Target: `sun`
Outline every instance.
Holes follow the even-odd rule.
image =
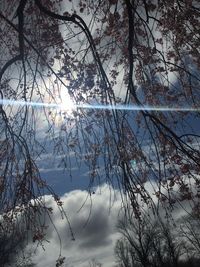
[[[72,113],[75,108],[75,103],[74,103],[69,95],[69,94],[66,89],[67,88],[61,88],[59,95],[59,101],[60,99],[59,107],[60,111],[67,112],[68,114],[72,114]]]
[[[73,111],[75,110],[76,106],[75,104],[68,93],[66,88],[60,88],[59,91],[55,92],[58,94],[54,94],[54,101],[53,106],[50,112],[52,122],[53,122],[56,127],[61,127],[65,124],[67,120],[73,117]]]
[[[73,112],[76,108],[76,106],[69,94],[66,88],[61,87],[54,91],[54,94],[52,96],[51,101],[45,101],[49,103],[49,104],[50,113],[49,111],[50,116],[50,120],[58,127],[59,127],[65,123],[68,119],[73,117]]]

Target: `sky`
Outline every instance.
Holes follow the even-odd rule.
[[[92,260],[101,263],[106,267],[112,267],[116,266],[116,259],[114,253],[115,244],[120,236],[116,226],[119,219],[123,216],[122,207],[122,197],[123,193],[114,185],[110,185],[103,183],[106,181],[95,181],[92,188],[89,188],[90,181],[88,168],[80,157],[77,165],[77,158],[73,152],[67,149],[65,153],[57,153],[53,147],[55,139],[64,136],[59,132],[59,128],[62,123],[62,115],[57,120],[58,127],[54,129],[54,141],[46,138],[46,133],[48,126],[46,118],[40,112],[39,107],[34,115],[36,119],[37,140],[45,144],[45,150],[37,157],[36,162],[40,172],[42,179],[46,180],[49,186],[60,196],[63,203],[63,208],[70,224],[66,224],[66,219],[63,219],[52,197],[45,191],[45,197],[46,205],[53,208],[52,220],[53,225],[48,217],[45,218],[45,224],[48,225],[44,247],[40,246],[35,251],[35,245],[30,242],[25,249],[33,251],[32,261],[36,263],[38,267],[54,266],[60,252],[65,259],[65,266],[87,267]],[[178,129],[185,134],[193,128],[195,133],[199,133],[200,127],[198,118],[189,114],[184,125],[177,125]],[[58,89],[54,83],[54,78],[51,77],[47,90],[39,83],[38,87],[44,94],[44,98],[38,98],[48,104],[48,97],[49,91],[56,92],[55,100],[59,100],[56,89]],[[119,87],[115,86],[115,94],[124,98],[126,93],[123,87]],[[145,93],[145,87],[137,86],[137,92],[141,102]],[[177,86],[176,76],[169,73],[169,78],[167,82]],[[68,105],[69,97],[63,95],[61,86],[61,100],[64,99],[64,105]],[[146,183],[149,192],[153,193],[153,185]],[[119,84],[125,72],[121,72],[117,80]],[[105,173],[103,164],[100,160],[100,172]],[[90,23],[90,16],[85,16],[86,24]],[[182,210],[176,210],[177,217],[181,216]],[[149,136],[146,134],[144,142],[148,143]],[[61,159],[66,157],[67,167]],[[60,29],[63,34],[64,26],[60,24]],[[54,69],[59,68],[55,59]],[[95,25],[91,30],[95,36]],[[32,96],[33,100],[37,99],[37,94]],[[70,83],[65,79],[63,79],[67,86]],[[144,153],[148,150],[148,146],[144,147]],[[133,121],[134,115],[127,118]],[[133,114],[134,111],[128,110],[129,114]],[[60,8],[65,11],[65,5]],[[136,125],[132,123],[133,129]],[[142,130],[140,134],[143,139]],[[153,195],[154,200],[156,201],[155,195]],[[71,101],[68,106],[72,106]],[[183,106],[179,108],[188,108]],[[50,99],[51,104],[53,98]],[[47,71],[44,71],[45,76]]]

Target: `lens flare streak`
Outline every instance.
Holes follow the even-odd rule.
[[[118,110],[137,111],[159,111],[163,112],[168,111],[177,111],[188,112],[188,111],[192,112],[196,112],[200,111],[200,107],[199,109],[195,108],[191,108],[169,107],[150,106],[142,105],[144,106],[128,105],[96,105],[84,104],[82,105],[76,105],[77,108],[88,109],[99,109],[114,110]]]
[[[138,111],[150,111],[171,112],[199,112],[200,108],[191,108],[187,107],[183,108],[179,107],[169,107],[149,106],[143,105],[145,106],[127,105],[122,105],[124,104],[118,105],[113,105],[93,104],[74,104],[72,109],[88,109],[109,110],[117,110]],[[42,108],[53,108],[61,110],[67,110],[68,108],[67,103],[66,105],[62,104],[50,103],[39,102],[27,101],[19,100],[5,99],[1,99],[0,101],[0,105],[21,106],[27,106]]]

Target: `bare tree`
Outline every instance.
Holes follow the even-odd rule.
[[[20,232],[18,227],[7,228],[7,231],[5,231],[5,227],[3,227],[3,231],[0,232],[0,265],[3,267],[10,267],[14,266],[19,267],[33,267],[37,265],[32,261],[32,257],[34,254],[32,250],[31,249],[27,250],[26,246],[28,242],[27,237],[26,228],[24,229],[25,231]]]
[[[186,253],[189,255],[187,256],[193,258],[197,258],[199,257],[200,247],[200,242],[199,223],[199,219],[194,213],[193,216],[184,216],[184,217],[180,219],[180,235],[185,241],[187,245],[186,246]]]
[[[89,263],[89,267],[102,267],[103,265],[96,260],[94,259],[92,259]]]
[[[141,267],[150,266],[154,267],[167,266],[171,266],[176,267],[181,266],[180,262],[181,258],[185,252],[185,247],[189,247],[183,241],[183,237],[178,235],[178,229],[171,230],[172,228],[171,223],[164,222],[160,217],[156,218],[152,218],[149,216],[143,216],[143,218],[139,220],[135,218],[128,210],[126,216],[117,223],[117,228],[121,234],[121,239],[118,240],[115,247],[115,255],[118,260],[120,265],[125,267],[134,266],[143,266]]]
[[[198,266],[200,261],[199,252],[199,219],[197,216],[185,215],[173,222],[168,218],[164,218],[152,216],[143,216],[140,220],[136,219],[131,211],[131,207],[125,209],[127,215],[118,221],[117,228],[121,234],[121,238],[117,240],[115,247],[115,254],[118,266],[125,267],[134,266],[139,267],[143,266],[156,267],[166,266],[177,267],[191,266],[195,267]]]

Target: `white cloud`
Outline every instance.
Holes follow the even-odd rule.
[[[60,253],[60,247],[62,247],[61,255],[66,257],[65,266],[71,266],[84,267],[89,266],[89,262],[93,259],[102,263],[104,267],[110,267],[115,266],[114,247],[116,242],[120,235],[116,227],[117,221],[123,215],[121,192],[106,185],[102,185],[89,194],[87,191],[79,190],[75,190],[65,194],[61,198],[63,205],[62,207],[66,214],[71,226],[75,240],[72,240],[72,237],[69,225],[65,219],[63,219],[57,206],[54,200],[51,196],[43,196],[46,207],[53,207],[53,212],[52,219],[53,225],[47,216],[45,219],[41,216],[40,223],[44,223],[48,226],[46,238],[49,242],[44,242],[44,251],[41,246],[37,249],[37,253],[33,257],[33,262],[35,262],[37,267],[55,266],[56,261]],[[181,203],[182,207],[177,203],[171,213],[175,220],[176,220],[183,216],[191,209],[189,201],[185,201]],[[145,188],[152,197],[155,204],[158,204],[158,200],[154,193],[156,189],[156,183],[152,181],[145,184]],[[163,219],[166,215],[164,206],[160,203],[159,213]],[[36,245],[31,242],[27,248],[27,250]],[[148,213],[153,217],[152,210],[148,208]],[[165,189],[162,187],[162,193],[166,195]],[[55,230],[54,224],[58,232],[58,235]],[[61,246],[59,238],[61,239],[62,246]],[[146,211],[148,207],[144,205]],[[174,192],[178,189],[176,186]]]
[[[94,194],[89,195],[88,192],[79,190],[73,191],[64,195],[61,199],[64,202],[63,207],[69,219],[75,239],[74,241],[72,240],[69,227],[65,219],[62,219],[59,211],[52,197],[46,195],[47,206],[51,206],[54,210],[53,217],[53,221],[59,233],[62,243],[62,256],[66,257],[66,266],[76,266],[81,267],[88,266],[90,260],[95,259],[99,262],[103,263],[103,266],[115,266],[114,249],[115,243],[119,236],[117,232],[116,226],[121,206],[121,197],[119,192],[105,185],[97,188]],[[53,226],[46,221],[49,226],[47,233],[47,239],[51,242],[44,244],[45,251],[41,248],[39,248],[37,254],[32,258],[38,267],[54,266],[60,251],[60,244],[58,236],[53,228]]]

